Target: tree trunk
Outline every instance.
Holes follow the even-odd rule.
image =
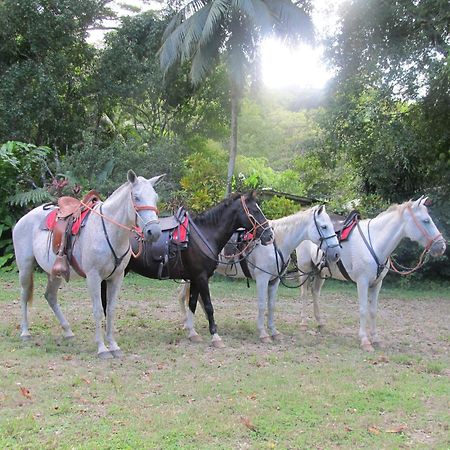
[[[232,188],[232,179],[234,172],[237,153],[237,138],[238,124],[239,102],[239,91],[235,82],[231,81],[231,128],[230,149],[227,178],[226,193],[226,198],[231,194]]]

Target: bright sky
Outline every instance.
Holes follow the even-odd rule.
[[[262,78],[265,85],[271,89],[302,88],[320,89],[325,86],[326,82],[333,76],[333,72],[328,68],[322,60],[323,49],[319,47],[314,48],[304,44],[294,48],[289,48],[280,41],[273,39],[268,39],[263,42],[261,51],[262,57]],[[318,38],[328,34],[336,27],[337,17],[337,9],[344,0],[313,0],[313,20]],[[127,10],[123,9],[119,5],[124,3],[140,7],[144,10],[151,9],[159,9],[162,3],[157,0],[124,0],[120,2],[112,2],[113,9],[121,15],[127,15],[132,14]],[[90,41],[100,46],[104,35],[104,31],[96,30],[90,33]],[[105,22],[105,26],[112,25]]]
[[[289,48],[280,41],[275,39],[268,39],[263,42],[262,52],[262,76],[264,84],[270,89],[305,88],[319,89],[325,86],[326,82],[333,76],[333,71],[328,68],[323,61],[323,47],[314,47],[304,44],[294,48]],[[343,0],[335,0],[331,2],[327,0],[314,0],[313,20],[316,30],[317,39],[327,35],[336,28],[338,18],[337,9]]]

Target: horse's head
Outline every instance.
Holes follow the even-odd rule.
[[[157,206],[158,196],[154,189],[154,188],[165,175],[165,174],[148,179],[136,175],[134,171],[129,170],[127,175],[128,181],[131,185],[131,193],[132,205],[137,217],[137,224],[142,230],[143,239],[149,242],[154,242],[161,236],[161,227],[159,223]]]
[[[340,250],[341,248],[332,223],[330,218],[325,209],[325,205],[320,205],[312,208],[312,220],[309,225],[309,234],[310,240],[317,244],[325,253],[326,257],[329,262],[337,262],[340,258]]]
[[[431,256],[440,256],[446,251],[446,243],[440,232],[429,215],[427,207],[427,197],[422,197],[415,201],[409,201],[403,211],[403,218],[405,221],[405,231],[407,236],[412,240],[417,242],[430,252]]]
[[[273,241],[273,231],[257,202],[256,194],[253,190],[253,192],[240,196],[240,207],[238,207],[238,226],[243,227],[247,230],[252,231],[257,239],[260,239],[262,245],[267,245]]]

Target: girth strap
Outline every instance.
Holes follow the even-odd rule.
[[[128,246],[128,248],[124,254],[120,257],[118,257],[111,243],[107,232],[105,223],[102,211],[102,205],[100,205],[100,209],[102,225],[104,234],[109,247],[114,258],[114,268],[112,271],[106,278],[107,279],[112,276],[115,271],[117,268],[121,263],[126,255],[127,255],[131,248],[131,245]]]
[[[371,244],[371,242],[369,243],[364,235],[360,226],[359,221],[357,223],[358,230],[365,244],[372,256],[377,265],[377,280],[386,266],[386,262],[385,264],[381,264]],[[370,241],[370,232],[369,228],[370,224],[370,220],[369,219],[368,226],[368,235]]]

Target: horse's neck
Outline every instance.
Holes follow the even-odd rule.
[[[212,249],[219,254],[220,252],[236,230],[236,213],[228,214],[225,212],[221,216],[219,220],[209,223],[205,221],[201,221],[195,224],[207,240]]]
[[[365,220],[361,222],[363,232],[369,242],[368,231],[368,225],[369,227],[371,241],[375,252],[380,262],[383,263],[391,254],[399,244],[402,239],[406,236],[401,214],[396,209],[394,211],[378,216],[371,220],[369,226],[369,220]]]
[[[131,195],[129,188],[126,186],[122,186],[111,195],[102,205],[102,214],[117,223],[130,228],[135,222],[135,214],[129,200]],[[116,233],[123,233],[126,239],[128,239],[128,233],[124,233],[123,229],[117,226],[113,226],[112,229],[116,230]],[[110,223],[109,221],[105,221],[105,224]]]
[[[309,238],[308,234],[310,214],[303,212],[296,214],[295,219],[291,216],[273,221],[271,222],[274,229],[274,233],[276,245],[283,254],[283,256],[288,257],[298,246],[302,241]]]

